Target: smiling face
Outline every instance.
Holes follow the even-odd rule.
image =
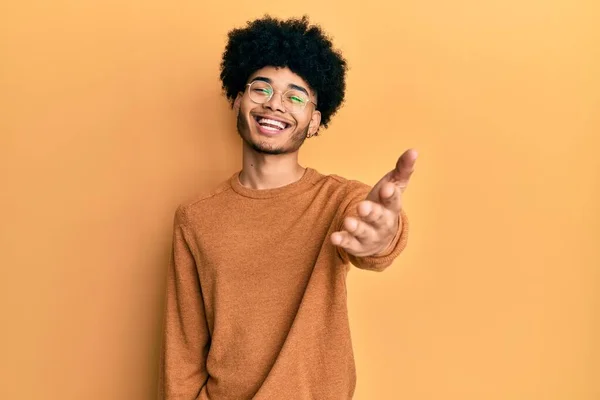
[[[238,95],[235,101],[234,106],[237,111],[237,129],[244,142],[256,152],[266,154],[287,154],[297,152],[306,138],[315,134],[319,128],[320,120],[320,112],[315,109],[317,101],[315,94],[304,80],[287,68],[264,67],[250,76],[246,90]],[[308,100],[307,105],[300,111],[290,110],[292,104]],[[271,96],[271,87],[274,92]]]

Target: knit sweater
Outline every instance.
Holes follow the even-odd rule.
[[[389,248],[380,256],[356,258],[330,243],[329,235],[341,229],[344,217],[357,214],[357,204],[365,199],[371,188],[366,184],[332,175],[324,175],[308,167],[301,179],[283,187],[263,190],[251,189],[241,185],[238,172],[211,193],[179,206],[175,213],[172,256],[168,272],[163,346],[161,355],[160,398],[170,400],[190,399],[213,400],[306,400],[351,399],[355,390],[356,376],[347,309],[346,277],[351,266],[380,272],[390,265],[406,245],[408,227],[405,213],[401,213],[400,227]]]

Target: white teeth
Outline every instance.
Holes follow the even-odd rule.
[[[259,119],[258,123],[262,125],[262,124],[266,124],[278,127],[283,130],[284,129],[286,128],[286,124],[282,122],[279,121],[266,118],[263,118]]]

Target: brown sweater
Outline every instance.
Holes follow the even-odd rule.
[[[355,258],[329,243],[329,234],[340,229],[344,216],[356,214],[356,204],[365,199],[371,187],[333,175],[326,176],[309,167],[299,181],[280,188],[263,190],[248,189],[240,184],[237,173],[210,194],[178,208],[175,215],[172,257],[168,274],[165,327],[159,392],[162,399],[242,400],[351,399],[354,393],[356,377],[347,310],[346,278],[350,263],[362,268],[377,271],[384,270],[405,247],[408,227],[404,212],[401,227],[388,251],[383,256]]]

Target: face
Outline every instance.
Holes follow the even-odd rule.
[[[287,154],[297,152],[306,138],[315,134],[319,128],[320,120],[320,112],[315,109],[316,95],[304,80],[287,68],[264,67],[250,76],[248,83],[256,82],[261,84],[265,82],[269,83],[275,92],[267,102],[261,104],[256,102],[256,96],[250,96],[248,85],[245,92],[238,94],[233,106],[237,112],[237,129],[244,142],[256,152],[266,154]],[[281,94],[292,89],[298,93],[304,94],[310,100],[302,111],[290,112],[286,107]]]

